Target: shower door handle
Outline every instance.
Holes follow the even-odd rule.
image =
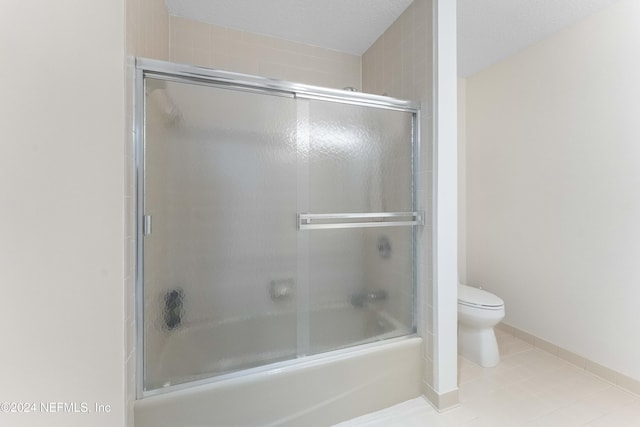
[[[143,221],[142,225],[143,229],[143,236],[147,236],[151,235],[152,231],[152,219],[151,215],[144,215],[143,217]]]
[[[368,213],[336,213],[314,214],[302,213],[298,215],[298,230],[353,228],[378,227],[409,226],[424,225],[424,214],[419,210],[414,212],[390,212]]]

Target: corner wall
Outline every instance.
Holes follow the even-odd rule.
[[[455,332],[449,338],[446,324],[441,330],[438,323],[441,315],[454,322],[457,316],[454,304],[439,304],[440,298],[451,289],[455,289],[455,278],[450,282],[435,274],[434,253],[434,235],[438,226],[433,215],[434,164],[438,162],[434,158],[434,91],[433,12],[439,6],[430,0],[416,0],[363,55],[363,92],[421,101],[421,145],[422,153],[420,174],[423,209],[427,216],[420,242],[423,254],[420,267],[423,287],[420,304],[422,308],[420,331],[424,339],[422,388],[425,395],[440,409],[457,403],[455,349],[452,355],[453,365],[446,361],[437,361],[441,354],[447,353],[450,339],[455,344]],[[444,148],[448,141],[444,138],[440,141]],[[442,21],[445,27],[450,23]],[[434,284],[434,277],[439,281]]]
[[[14,0],[4,2],[0,22],[0,54],[6,63],[0,70],[2,89],[0,124],[0,280],[2,284],[3,332],[0,356],[0,402],[27,402],[36,404],[34,413],[0,413],[0,424],[15,426],[117,426],[125,424],[125,361],[123,241],[124,231],[124,95],[125,13],[123,1],[99,0],[88,2],[65,0],[55,1]],[[103,412],[94,411],[96,403],[102,405]],[[82,413],[83,403],[90,412]]]
[[[634,0],[623,0],[467,80],[467,109],[468,273],[469,283],[482,286],[502,297],[506,304],[506,323],[576,354],[636,380],[640,380],[640,348],[637,343],[640,314],[637,305],[640,300],[640,225],[640,154],[638,116],[640,109],[640,57],[635,53],[640,50],[639,3]]]

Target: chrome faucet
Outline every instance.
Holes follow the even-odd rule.
[[[362,292],[351,295],[351,304],[355,307],[363,307],[365,303],[370,302],[386,300],[388,295],[385,290],[376,290],[378,291],[366,292]]]

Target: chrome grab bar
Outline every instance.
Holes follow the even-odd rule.
[[[369,213],[338,213],[310,214],[304,213],[298,214],[298,230],[324,229],[355,228],[372,227],[381,227],[404,226],[424,225],[424,216],[422,212],[417,211],[415,212],[391,212]]]

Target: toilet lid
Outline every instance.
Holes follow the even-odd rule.
[[[493,308],[503,307],[504,301],[497,296],[489,292],[480,289],[465,285],[458,285],[458,302],[468,305]]]

